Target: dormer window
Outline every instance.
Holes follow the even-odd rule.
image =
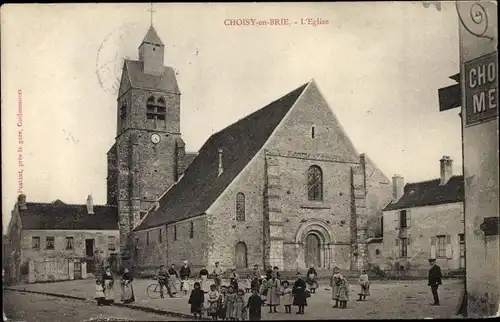
[[[147,102],[147,115],[148,125],[153,129],[158,129],[163,130],[166,126],[166,106],[165,101],[162,97],[155,101],[154,97],[150,97]]]

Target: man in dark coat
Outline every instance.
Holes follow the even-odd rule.
[[[439,306],[440,304],[439,300],[438,289],[439,285],[442,285],[442,275],[440,267],[435,263],[436,259],[429,259],[429,262],[431,266],[429,270],[428,277],[428,286],[430,286],[434,300],[433,306]]]

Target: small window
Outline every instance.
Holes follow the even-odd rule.
[[[190,238],[192,239],[194,236],[194,223],[192,222],[190,222]]]
[[[66,250],[73,250],[74,248],[74,238],[72,237],[66,237]]]
[[[40,248],[40,237],[32,237],[32,249],[34,249],[39,250]]]
[[[314,138],[315,138],[315,126],[312,126],[311,129],[311,137]]]
[[[112,236],[108,236],[108,250],[111,251],[115,251],[116,249],[116,237]]]
[[[446,236],[437,236],[437,243],[436,256],[442,258],[446,257]]]
[[[150,233],[148,230],[146,233],[146,244],[149,245],[150,243]]]
[[[55,238],[53,237],[46,237],[46,249],[51,250],[55,248]]]
[[[407,228],[407,212],[406,210],[402,210],[401,212],[400,210],[399,216],[400,228]]]
[[[245,196],[243,193],[239,192],[236,196],[236,220],[239,221],[245,221]]]
[[[177,226],[174,225],[173,229],[174,227],[174,234],[173,239],[176,240],[177,240]]]
[[[158,243],[161,244],[162,242],[162,230],[160,227],[158,230]]]

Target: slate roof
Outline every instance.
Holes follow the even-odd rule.
[[[388,204],[383,211],[387,211],[399,209],[410,208],[442,204],[448,203],[463,202],[464,198],[464,181],[463,176],[452,176],[445,185],[440,185],[440,179],[436,179],[422,182],[406,184],[404,188],[404,194],[397,202]]]
[[[149,213],[135,230],[141,230],[179,221],[200,215],[204,213],[243,169],[262,147],[279,123],[297,100],[308,84],[306,83],[293,91],[213,135],[207,140],[178,183],[171,187],[169,191],[160,199],[158,209]],[[218,149],[223,149],[223,172],[218,178]]]
[[[28,230],[34,229],[39,230],[118,230],[118,212],[116,207],[112,206],[93,205],[94,214],[87,214],[87,210],[86,205],[65,204],[57,203],[30,203],[26,203],[27,208],[19,212],[22,228]]]
[[[142,43],[158,44],[159,45],[164,46],[164,45],[153,26],[150,26],[150,27],[143,40]]]
[[[170,92],[180,94],[180,92],[175,74],[174,68],[168,66],[164,66],[164,72],[162,76],[156,76],[143,73],[142,65],[141,61],[130,60],[126,59],[125,62],[125,66],[132,88],[139,88]]]

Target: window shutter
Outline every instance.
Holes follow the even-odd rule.
[[[410,258],[412,257],[412,247],[411,238],[411,234],[408,234],[407,241],[407,257]]]
[[[395,239],[395,245],[393,250],[394,256],[394,258],[399,258],[399,239]]]
[[[412,211],[408,210],[406,212],[406,227],[409,228],[410,228],[411,222],[411,212]]]
[[[447,259],[451,259],[453,258],[451,241],[451,237],[452,236],[448,235],[446,237],[446,255]]]
[[[436,239],[435,237],[431,237],[431,254],[430,258],[431,258],[435,259],[436,257]]]
[[[400,229],[399,228],[399,213],[397,210],[394,214],[395,218],[394,216],[394,225],[396,230]]]

